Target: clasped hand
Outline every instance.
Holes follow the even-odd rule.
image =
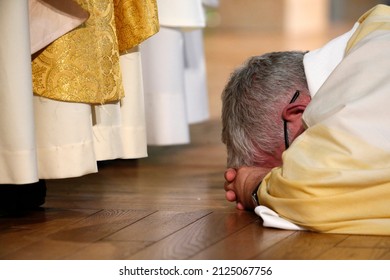
[[[236,169],[230,168],[226,170],[224,175],[225,179],[224,188],[226,192],[225,195],[226,199],[231,202],[236,202],[236,208],[240,210],[253,210],[256,206],[252,199],[252,194],[257,188],[264,177],[270,170],[269,168],[255,167],[251,167],[245,166]]]

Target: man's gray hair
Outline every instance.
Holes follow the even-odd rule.
[[[308,89],[303,64],[303,57],[305,52],[292,51],[290,52],[274,52],[252,57],[242,66],[236,69],[232,74],[222,93],[222,141],[226,144],[228,157],[226,166],[231,167],[262,165],[266,162],[263,158],[264,153],[274,153],[276,148],[275,141],[283,138],[283,121],[281,115],[282,105],[287,104],[296,90]],[[281,121],[275,124],[275,120]]]

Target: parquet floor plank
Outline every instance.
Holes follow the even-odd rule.
[[[257,219],[252,213],[244,212],[217,212],[217,211],[200,219],[186,227],[162,240],[140,251],[131,257],[131,259],[188,259],[195,255],[209,246],[240,230],[252,222]]]
[[[2,258],[6,255],[18,250],[22,251],[24,248],[33,243],[44,239],[48,236],[62,230],[62,229],[86,219],[97,212],[97,210],[79,209],[46,209],[43,211],[34,211],[20,216],[0,217],[0,258]]]
[[[102,239],[111,234],[116,232],[121,229],[152,213],[152,211],[120,210],[101,210],[94,214],[60,229],[57,231],[47,235],[42,239],[36,241],[14,252],[3,256],[6,259],[61,259],[83,248],[92,243]]]
[[[390,260],[390,249],[370,248],[358,248],[338,247],[334,247],[329,250],[318,256],[319,259],[330,260]]]
[[[348,235],[322,234],[315,233],[309,232],[302,232],[298,231],[279,242],[273,246],[255,256],[255,259],[287,260],[289,259],[298,260],[316,259],[320,258],[321,254],[331,249],[341,242],[346,239]]]
[[[156,242],[193,223],[197,220],[209,215],[212,211],[190,211],[186,212],[166,211],[158,211],[137,222],[132,225],[121,230],[105,238],[106,241],[143,241]]]
[[[274,245],[291,235],[294,232],[271,229],[264,229],[261,225],[260,218],[239,231],[206,248],[197,254],[191,257],[191,259],[213,259],[220,260],[251,259],[261,252]]]

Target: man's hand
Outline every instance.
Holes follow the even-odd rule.
[[[252,200],[252,193],[258,186],[266,174],[271,170],[270,168],[254,167],[241,167],[237,169],[230,168],[226,170],[224,175],[226,182],[225,180],[224,188],[226,192],[225,195],[226,199],[231,202],[236,202],[237,209],[242,210],[253,210],[256,206]]]

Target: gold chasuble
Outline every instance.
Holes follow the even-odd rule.
[[[124,53],[159,31],[156,0],[141,1],[133,0],[77,0],[76,2],[83,8],[89,12],[90,16],[86,22],[77,28],[56,40],[39,54],[32,62],[33,80],[33,90],[36,95],[61,101],[101,104],[118,100],[124,97],[119,58],[120,53]]]
[[[141,1],[137,0],[114,0],[115,14],[115,21],[118,39],[119,49],[120,54],[125,53],[159,31],[159,27],[158,14],[156,0],[145,0]]]

